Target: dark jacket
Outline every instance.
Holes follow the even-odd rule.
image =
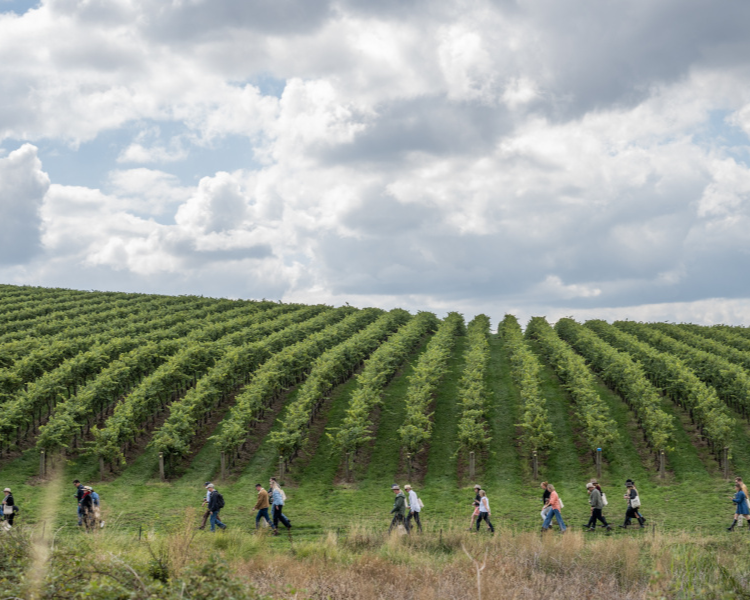
[[[93,509],[93,499],[90,492],[85,491],[83,496],[81,500],[81,508],[86,512],[91,512]]]
[[[395,497],[394,501],[394,505],[391,514],[399,514],[404,515],[406,502],[405,501],[405,497],[403,493],[399,492]]]
[[[3,497],[2,500],[3,503],[9,506],[14,506],[14,500],[11,492],[8,495]]]
[[[82,501],[84,494],[84,487],[81,483],[77,486],[77,490],[76,495],[78,503]]]
[[[209,499],[208,508],[209,512],[216,512],[220,510],[218,504],[219,494],[217,490],[214,490],[210,495]]]

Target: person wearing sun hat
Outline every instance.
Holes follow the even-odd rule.
[[[208,488],[211,482],[205,482],[204,487],[206,491],[206,496],[202,503],[201,508],[206,507],[205,511],[202,518],[202,522],[198,529],[203,531],[210,516],[211,512],[208,508],[208,504],[210,500],[210,491]]]
[[[409,529],[404,517],[406,504],[405,497],[396,483],[390,487],[395,495],[393,507],[390,514],[394,514],[389,530],[389,535],[392,531],[392,530],[400,524],[404,525],[407,533],[409,533]]]

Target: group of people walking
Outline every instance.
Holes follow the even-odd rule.
[[[97,526],[103,528],[106,522],[101,518],[100,499],[98,493],[95,492],[91,486],[85,486],[77,479],[73,481],[76,490],[75,495],[77,502],[77,506],[78,526],[84,527],[88,531],[95,529]]]
[[[257,511],[255,521],[256,530],[262,525],[270,527],[274,535],[278,535],[278,525],[280,521],[289,531],[292,526],[290,521],[283,513],[283,508],[286,502],[286,494],[273,476],[269,482],[269,490],[265,490],[260,483],[255,484],[257,499],[253,510]],[[213,483],[205,482],[206,496],[202,504],[205,509],[202,522],[198,529],[203,530],[208,520],[210,524],[210,531],[214,532],[217,528],[227,530],[227,525],[220,520],[220,511],[225,505],[224,498],[216,489]],[[269,516],[269,509],[273,511]]]
[[[423,505],[421,500],[409,484],[404,486],[405,495],[397,484],[392,484],[391,489],[394,493],[394,503],[390,514],[393,515],[389,529],[389,534],[396,528],[403,531],[407,534],[411,534],[411,524],[412,520],[416,523],[418,531],[422,533],[422,527],[420,515]]]
[[[267,491],[259,482],[256,486],[257,500],[253,509],[256,513],[255,522],[256,530],[262,525],[270,527],[274,535],[278,535],[279,522],[289,531],[293,525],[283,511],[286,503],[286,495],[276,479],[271,477]],[[421,514],[424,504],[411,485],[405,485],[403,492],[398,484],[393,484],[394,502],[391,512],[392,516],[389,533],[397,528],[410,535],[414,522],[418,531],[422,532]],[[73,481],[76,490],[78,525],[89,530],[105,526],[101,516],[99,496],[91,486],[85,486],[77,479]],[[567,527],[562,516],[563,502],[556,490],[554,485],[545,481],[541,483],[542,490],[542,531],[550,530],[555,519],[561,532],[566,531]],[[586,483],[591,516],[585,526],[585,531],[594,532],[598,523],[608,531],[614,529],[602,513],[608,504],[606,495],[595,478]],[[225,530],[228,526],[222,522],[219,515],[225,504],[223,497],[211,482],[205,482],[206,495],[202,505],[205,509],[199,529],[204,530],[208,521],[212,532],[218,528]],[[641,499],[633,479],[628,479],[625,484],[626,511],[624,521],[619,527],[628,529],[635,520],[640,528],[644,528],[646,519],[641,512]],[[489,500],[485,491],[480,485],[475,485],[470,530],[478,532],[484,520],[489,530],[493,534],[495,529],[490,519],[491,515]],[[746,520],[750,532],[750,492],[741,477],[735,477],[735,493],[732,498],[735,508],[735,514],[729,532]],[[8,531],[12,526],[18,510],[10,488],[5,488],[1,506],[2,527]]]
[[[603,513],[604,507],[608,505],[608,500],[600,485],[596,479],[592,479],[586,485],[586,490],[589,495],[590,517],[585,526],[587,532],[595,532],[598,521],[608,532],[613,529],[606,519]],[[547,482],[542,482],[541,486],[543,490],[542,499],[543,506],[541,516],[543,520],[542,531],[550,530],[553,518],[557,521],[560,531],[564,532],[567,528],[562,517],[561,511],[564,506],[563,502],[556,491],[554,485]],[[640,496],[633,480],[629,479],[625,482],[626,490],[622,499],[626,500],[626,510],[624,522],[618,527],[625,528],[630,527],[634,518],[638,523],[640,528],[644,528],[646,520],[640,512]]]

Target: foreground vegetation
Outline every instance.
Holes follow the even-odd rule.
[[[51,534],[21,529],[0,537],[0,577],[4,598],[72,599],[93,597],[105,600],[187,599],[336,599],[359,600],[394,598],[413,599],[536,598],[577,599],[694,598],[715,599],[746,598],[750,573],[750,535],[731,539],[687,534],[620,538],[589,537],[577,531],[563,535],[520,532],[502,528],[494,538],[453,529],[419,536],[389,536],[357,524],[344,535],[331,531],[319,539],[298,542],[289,537],[281,546],[263,532],[256,535],[235,531],[214,535],[194,530],[194,510],[167,532],[138,536],[113,530],[87,535]],[[40,565],[40,555],[48,551],[50,558]]]
[[[726,533],[733,511],[731,478],[750,478],[750,437],[742,372],[750,365],[750,334],[743,328],[557,322],[554,327],[537,317],[524,333],[514,317],[508,317],[495,335],[488,316],[480,315],[467,324],[456,312],[441,320],[434,314],[197,298],[92,293],[0,286],[0,489],[9,485],[20,508],[13,531],[0,535],[0,598],[258,598],[464,598],[476,595],[477,569],[462,547],[486,566],[480,577],[486,597],[741,598],[747,593],[749,529]],[[617,525],[626,510],[620,493],[626,477],[637,481],[648,529],[581,534],[589,509],[584,485],[597,471],[610,503],[604,514]],[[270,476],[279,476],[289,498],[285,512],[294,524],[293,537],[254,534],[255,482],[266,484]],[[424,503],[424,536],[388,538],[393,483],[412,483]],[[72,479],[93,485],[102,498],[106,528],[88,536],[77,528]],[[566,536],[539,537],[540,479],[553,482],[565,503]],[[197,531],[205,481],[213,481],[226,499],[224,535]],[[474,482],[486,489],[499,536],[467,533]],[[693,347],[722,357],[700,369]]]

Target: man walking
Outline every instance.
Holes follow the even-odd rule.
[[[77,478],[73,483],[76,488],[77,508],[78,522],[78,526],[83,526],[83,513],[81,504],[84,494],[84,487]]]
[[[408,483],[405,487],[405,489],[408,495],[408,504],[409,512],[406,521],[406,529],[410,531],[411,527],[411,520],[414,519],[417,525],[418,532],[422,534],[422,529],[420,515],[422,504],[416,493]]]
[[[223,530],[224,530],[228,527],[220,521],[219,514],[220,510],[224,507],[224,500],[222,495],[214,488],[213,484],[209,483],[208,488],[210,494],[209,497],[208,508],[210,512],[210,531],[214,532],[217,525]]]
[[[400,524],[403,524],[408,534],[409,532],[408,523],[406,523],[404,518],[406,501],[404,495],[401,491],[398,485],[394,484],[391,488],[395,495],[393,508],[390,513],[394,515],[389,530],[389,534],[392,532],[393,528]]]
[[[198,529],[201,530],[205,529],[206,524],[211,514],[208,508],[208,504],[210,500],[210,491],[208,488],[211,482],[205,482],[204,487],[206,490],[206,496],[202,503],[202,507],[206,507],[205,511],[202,518],[202,522]]]
[[[605,527],[607,531],[611,531],[612,527],[607,522],[602,513],[604,505],[601,493],[594,483],[586,483],[586,487],[589,494],[589,502],[591,506],[591,514],[590,519],[587,525],[587,531],[592,532],[596,530],[596,523],[598,519]]]
[[[263,517],[270,527],[271,525],[271,521],[269,517],[268,510],[270,505],[268,492],[262,487],[260,483],[257,483],[255,487],[258,494],[257,500],[254,509],[258,511],[256,516],[255,523],[256,531],[259,527],[260,519]]]

